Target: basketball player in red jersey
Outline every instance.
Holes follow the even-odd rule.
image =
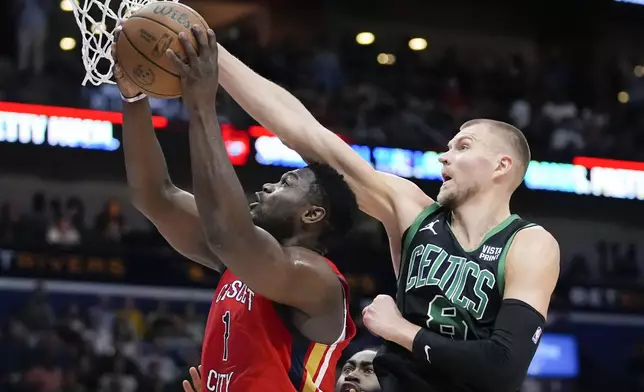
[[[167,52],[182,78],[183,101],[190,116],[190,143],[194,196],[175,187],[169,179],[162,151],[155,137],[148,101],[124,75],[117,62],[114,72],[124,100],[124,147],[128,180],[135,204],[156,226],[172,246],[184,255],[211,268],[221,271],[222,275],[214,296],[203,343],[203,391],[242,392],[257,390],[268,392],[333,390],[337,360],[355,333],[355,327],[348,314],[348,285],[334,265],[322,256],[331,242],[343,236],[351,226],[352,217],[357,210],[355,197],[339,173],[325,165],[312,165],[284,174],[278,183],[265,185],[249,209],[244,192],[227,155],[214,108],[218,84],[217,45],[213,32],[196,28],[192,31],[199,43],[198,55],[183,32],[179,38],[185,49],[189,63],[185,64],[172,52]]]

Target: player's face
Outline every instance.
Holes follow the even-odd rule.
[[[256,225],[266,230],[279,240],[293,237],[297,230],[302,224],[302,217],[307,215],[308,211],[317,208],[308,204],[310,187],[315,181],[314,173],[308,169],[304,168],[285,173],[277,183],[265,183],[261,192],[256,193],[257,201],[250,205],[251,214]]]
[[[335,392],[377,392],[381,391],[378,381],[373,368],[373,362],[376,352],[371,350],[365,350],[355,354],[345,363],[340,376],[336,384]]]
[[[452,208],[457,207],[486,187],[491,185],[495,169],[497,165],[497,157],[496,150],[493,145],[496,141],[490,131],[482,124],[475,124],[459,132],[448,144],[448,151],[442,154],[439,159],[443,166],[442,173],[444,180],[436,200],[442,205]]]

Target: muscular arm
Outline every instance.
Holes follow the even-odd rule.
[[[555,240],[544,228],[536,227],[519,232],[509,252],[506,273],[506,285],[503,304],[499,313],[490,339],[466,341],[453,340],[405,321],[401,323],[397,333],[392,340],[411,351],[418,360],[429,361],[431,366],[456,378],[480,391],[509,392],[518,390],[525,377],[528,368],[536,350],[539,336],[536,331],[544,326],[549,302],[559,274],[559,247]]]
[[[191,69],[184,70],[187,79],[194,78],[194,85],[184,84],[184,91],[193,90],[190,97],[183,93],[190,120],[190,145],[193,180],[197,205],[211,250],[218,255],[224,264],[252,289],[273,301],[299,309],[309,317],[318,317],[343,309],[342,287],[335,274],[320,256],[304,249],[283,248],[277,240],[264,230],[254,225],[244,192],[228,156],[217,119],[214,102],[217,85],[216,72],[212,68],[217,66],[216,57],[213,65],[201,63],[197,68],[194,63],[205,62],[211,47],[217,48],[214,36],[210,36],[210,43],[204,42],[206,35],[195,28],[194,33],[200,43],[199,57],[192,52],[192,47],[181,38],[191,60]],[[333,331],[335,336],[328,339],[332,344],[339,335],[339,331]],[[204,87],[198,95],[196,85]],[[208,83],[214,78],[214,86]]]
[[[281,87],[257,74],[220,46],[219,63],[221,70],[220,83],[233,98],[253,117],[262,125],[273,132],[288,145],[308,160],[326,163],[342,173],[355,194],[361,209],[382,222],[391,230],[403,232],[412,222],[418,213],[433,201],[411,182],[401,178],[378,172],[335,134],[322,126],[298,99]]]
[[[128,184],[131,191],[134,205],[153,223],[168,242],[181,254],[207,267],[217,270],[221,270],[222,264],[207,245],[193,195],[178,188],[171,183],[163,153],[152,124],[150,107],[147,99],[132,103],[123,102],[124,123],[123,128],[124,150]]]

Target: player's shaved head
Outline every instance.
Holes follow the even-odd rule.
[[[512,157],[515,165],[515,178],[514,184],[515,188],[520,185],[526,173],[531,157],[530,147],[522,131],[508,123],[489,119],[476,119],[465,122],[461,127],[461,130],[477,125],[483,125],[505,145],[509,148],[509,153]]]

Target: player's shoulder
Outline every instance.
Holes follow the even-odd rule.
[[[527,262],[534,259],[539,259],[548,262],[559,263],[559,255],[560,253],[559,244],[554,236],[547,230],[543,227],[538,225],[534,225],[520,230],[516,235],[510,249],[510,257],[514,259],[521,260]]]
[[[292,263],[301,266],[307,266],[316,268],[329,269],[337,272],[338,271],[335,265],[329,260],[318,252],[301,246],[285,246],[283,249],[286,256]]]

